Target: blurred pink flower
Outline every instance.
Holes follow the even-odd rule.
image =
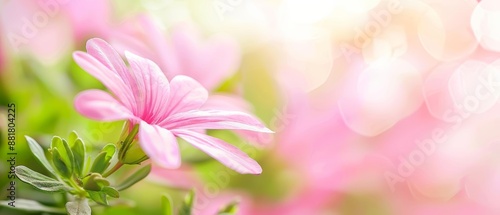
[[[157,65],[151,61],[128,52],[125,55],[130,65],[129,71],[120,56],[111,46],[101,39],[91,39],[87,44],[87,53],[81,52],[74,52],[74,60],[90,74],[98,79],[115,95],[117,99],[102,90],[90,90],[80,93],[75,99],[75,106],[78,112],[85,116],[95,120],[110,121],[127,119],[136,124],[140,124],[138,136],[142,148],[146,154],[163,167],[176,168],[180,167],[180,157],[176,137],[182,138],[213,157],[225,165],[241,173],[260,174],[262,170],[259,164],[235,147],[218,139],[196,132],[201,129],[238,129],[269,133],[273,132],[264,126],[255,118],[242,112],[217,110],[202,110],[198,109],[207,101],[208,93],[198,82],[187,76],[176,76],[169,82]]]
[[[496,206],[490,201],[497,196],[497,186],[495,181],[499,171],[495,156],[491,153],[498,150],[495,143],[500,140],[496,127],[500,115],[498,103],[500,92],[498,88],[498,72],[500,71],[498,54],[478,48],[474,54],[463,60],[447,63],[443,63],[434,69],[427,79],[424,90],[427,108],[432,117],[440,120],[440,125],[428,126],[443,130],[443,141],[425,141],[435,146],[432,154],[426,158],[424,163],[418,166],[408,181],[413,193],[430,198],[450,199],[465,190],[471,199],[490,206]],[[411,133],[407,124],[407,133]],[[416,123],[412,123],[414,129]]]
[[[158,26],[147,16],[140,16],[130,22],[128,22],[120,29],[111,36],[110,41],[119,51],[130,51],[150,59],[157,63],[168,78],[171,78],[177,75],[184,75],[192,77],[210,91],[221,84],[225,80],[237,71],[240,61],[240,51],[237,43],[230,38],[221,36],[215,36],[206,40],[202,40],[196,29],[186,25],[179,25],[173,28],[168,38],[160,31]]]
[[[309,214],[336,213],[343,214],[347,211],[358,211],[353,205],[364,203],[368,209],[359,211],[382,210],[382,214],[470,214],[476,211],[482,214],[497,214],[499,208],[494,205],[500,185],[496,181],[500,172],[495,164],[494,151],[490,143],[498,139],[493,127],[498,122],[497,111],[491,110],[485,115],[473,115],[459,128],[454,128],[455,122],[443,121],[441,113],[435,116],[431,107],[444,104],[450,111],[454,111],[453,102],[462,101],[464,93],[473,92],[478,85],[476,76],[489,77],[490,72],[496,72],[479,63],[475,63],[455,72],[461,82],[456,83],[449,76],[443,79],[429,80],[423,85],[431,91],[423,91],[426,97],[440,86],[443,94],[451,98],[435,98],[409,112],[389,128],[371,137],[367,137],[353,130],[345,121],[343,114],[338,107],[331,107],[332,103],[322,106],[312,98],[293,91],[294,81],[284,90],[291,94],[287,104],[287,113],[293,115],[293,120],[278,133],[275,151],[270,156],[285,163],[289,171],[295,173],[292,178],[300,181],[299,192],[288,194],[285,198],[272,202],[264,202],[253,196],[237,191],[223,192],[211,201],[212,205],[207,206],[204,210],[214,212],[239,197],[242,206],[238,214]],[[478,111],[486,111],[496,102],[498,97],[491,96],[481,102]],[[396,174],[403,180],[393,184],[384,176],[388,171]],[[416,150],[427,150],[421,159],[421,163],[414,163]],[[405,162],[410,162],[407,176],[400,172]],[[433,140],[436,131],[441,131],[444,140]],[[488,57],[485,62],[493,66],[495,58]],[[470,58],[486,58],[481,55]],[[317,95],[318,101],[325,98]],[[448,101],[452,103],[439,104]]]
[[[8,48],[17,52],[24,52],[32,55],[41,62],[45,64],[50,64],[59,61],[64,56],[70,54],[76,43],[82,42],[86,39],[92,36],[104,36],[108,31],[109,9],[107,0],[72,1],[52,0],[41,1],[25,0],[17,0],[15,1],[6,1],[0,3],[0,25],[6,32],[6,40],[9,44]]]
[[[71,1],[62,7],[65,16],[70,20],[73,36],[78,42],[82,42],[92,36],[104,36],[110,33],[110,26],[112,11],[111,4],[109,0],[89,0],[85,1]]]

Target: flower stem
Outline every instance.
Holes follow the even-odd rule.
[[[79,196],[85,196],[86,191],[73,179],[75,178],[70,178],[69,181],[70,185],[77,190],[77,192]]]
[[[115,172],[123,166],[123,162],[122,164],[119,160],[114,167],[107,172],[102,175],[105,178],[109,176]]]

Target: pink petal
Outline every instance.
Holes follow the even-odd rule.
[[[200,110],[224,110],[235,111],[248,112],[252,110],[251,104],[249,103],[240,96],[227,94],[218,94],[214,95],[210,95],[207,101]],[[251,143],[256,144],[256,142],[259,146],[263,146],[266,144],[271,142],[272,134],[265,134],[257,132],[244,130],[237,130],[236,133],[248,139]]]
[[[139,138],[141,146],[145,153],[155,162],[161,166],[165,168],[169,168],[174,169],[180,167],[181,161],[177,141],[174,135],[168,130],[155,125],[151,125],[143,121],[140,124],[139,134]]]
[[[157,65],[152,61],[133,54],[129,52],[125,52],[125,55],[130,65],[132,76],[130,81],[130,85],[133,91],[133,92],[137,107],[137,114],[144,120],[152,124],[163,118],[164,113],[168,110],[168,102],[170,91],[170,86],[168,80]]]
[[[162,168],[157,165],[152,165],[151,173],[148,179],[163,185],[170,187],[175,187],[185,189],[191,189],[196,186],[198,186],[202,184],[197,173],[194,168],[194,167],[186,165],[182,166],[177,169],[170,169]]]
[[[123,105],[106,92],[99,90],[89,90],[81,92],[77,95],[74,102],[76,110],[82,115],[95,120],[107,121],[111,121],[127,119],[135,118],[133,114]]]
[[[211,39],[203,44],[198,32],[192,28],[184,26],[179,26],[173,30],[172,37],[172,44],[180,65],[181,72],[195,79],[208,89],[212,89],[222,82],[223,80],[232,75],[236,71],[240,61],[240,57],[239,48],[236,42],[228,38],[219,37]]]
[[[242,112],[236,111],[210,110],[196,110],[198,111],[193,111],[176,114],[170,117],[160,125],[166,128],[171,129],[179,129],[177,128],[186,129],[238,129],[245,130],[268,133],[274,133],[267,128],[256,118],[248,114]]]
[[[155,63],[158,63],[167,77],[173,77],[177,75],[181,74],[182,70],[179,67],[179,62],[175,55],[174,55],[172,47],[167,44],[167,40],[163,34],[159,29],[159,26],[156,25],[150,17],[144,15],[138,17],[139,23],[143,27],[146,39],[152,49],[154,50],[155,56],[158,61]]]
[[[193,67],[202,57],[199,50],[202,47],[200,39],[199,39],[196,31],[192,28],[185,26],[176,26],[172,31],[171,40],[173,49],[181,67],[179,72],[188,76],[198,78],[193,75],[200,71],[193,72]]]
[[[166,117],[172,115],[176,113],[183,112],[200,108],[206,101],[208,97],[208,93],[206,89],[193,79],[189,77],[180,75],[173,78],[170,84],[171,93],[169,103],[169,110],[162,116]]]
[[[200,63],[195,71],[192,71],[198,73],[199,80],[207,89],[212,89],[218,86],[225,80],[230,77],[238,70],[240,63],[240,57],[241,55],[238,44],[230,38],[222,37],[217,37],[212,39],[211,39],[207,45],[206,50],[204,54],[203,63]]]
[[[121,53],[125,53],[125,51],[128,51],[136,54],[143,57],[156,61],[155,57],[156,57],[154,53],[149,50],[150,49],[147,45],[143,43],[143,39],[139,38],[139,36],[130,35],[133,33],[127,32],[114,32],[112,37],[110,40],[110,42],[116,50]],[[121,30],[124,31],[126,30]]]
[[[107,42],[99,38],[95,38],[88,41],[86,47],[87,49],[87,53],[91,55],[95,58],[110,70],[114,72],[120,76],[124,83],[128,86],[134,86],[132,82],[134,80],[131,73],[128,70],[123,60],[120,56]],[[136,111],[136,103],[135,99],[130,99],[128,107],[134,112]],[[132,92],[133,94],[136,90],[134,88]]]
[[[123,25],[120,26],[112,32],[109,38],[110,42],[116,50],[120,53],[125,53],[125,51],[129,51],[145,58],[152,60],[157,63],[159,62],[156,55],[153,51],[150,43],[146,43],[147,39],[147,36],[137,18],[134,17],[129,20],[124,21]]]
[[[64,14],[69,17],[63,19],[71,21],[71,30],[72,28],[77,41],[82,41],[88,38],[89,35],[106,35],[109,31],[112,15],[111,5],[109,1],[96,0],[91,0],[87,1],[65,1],[67,2],[59,1],[51,4],[60,4],[63,15]],[[44,11],[50,15],[52,15],[49,11],[53,10],[58,11],[58,9],[50,9],[51,5],[50,1],[45,1],[44,5],[38,2],[35,3],[40,5]],[[68,28],[62,28],[66,30]]]
[[[100,81],[122,102],[129,108],[133,107],[132,106],[133,97],[129,87],[125,84],[123,80],[117,73],[112,71],[93,56],[87,53],[78,51],[73,54],[74,59],[78,65],[91,75]]]
[[[86,45],[87,53],[91,55],[110,70],[114,72],[120,76],[126,85],[129,81],[131,75],[128,70],[123,60],[120,56],[108,43],[103,40],[98,38],[94,38],[89,40]]]
[[[177,136],[189,142],[194,146],[208,154],[226,166],[242,174],[260,174],[262,171],[262,169],[258,163],[247,155],[237,148],[221,140],[199,133],[186,130],[173,130],[172,132]]]

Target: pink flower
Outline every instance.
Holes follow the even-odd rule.
[[[172,32],[168,38],[160,31],[157,25],[147,16],[139,16],[116,31],[114,35],[110,38],[110,42],[119,50],[128,50],[150,59],[157,63],[168,78],[171,78],[177,75],[186,75],[191,77],[198,81],[208,90],[212,90],[218,86],[226,79],[233,75],[237,70],[240,63],[240,50],[238,45],[232,38],[221,36],[214,36],[204,41],[197,30],[188,25],[178,25],[172,29]]]
[[[101,39],[92,39],[87,42],[87,53],[81,52],[74,52],[74,60],[90,74],[99,79],[116,97],[100,90],[88,90],[81,93],[75,98],[75,106],[78,112],[89,118],[103,121],[128,120],[134,124],[140,124],[138,136],[142,149],[154,161],[165,168],[178,168],[180,164],[180,156],[176,137],[182,138],[227,166],[241,173],[260,174],[262,170],[259,164],[235,147],[217,139],[198,132],[205,129],[237,129],[268,133],[272,132],[257,119],[246,113],[235,111],[213,110],[204,110],[198,109],[207,101],[208,91],[197,82],[188,76],[176,76],[169,82],[158,66],[150,60],[140,57],[129,52],[124,52],[131,68],[128,69],[118,53],[111,46]]]
[[[72,1],[52,0],[37,1],[27,0],[18,0],[16,1],[4,1],[0,2],[0,28],[4,28],[4,32],[9,32],[9,36],[4,39],[10,43],[4,47],[11,49],[17,53],[19,51],[31,55],[42,64],[54,64],[61,61],[64,57],[73,51],[76,46],[91,36],[104,35],[109,32],[110,13],[109,0]]]

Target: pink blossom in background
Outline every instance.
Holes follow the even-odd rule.
[[[498,95],[497,88],[499,69],[497,61],[500,55],[474,46],[476,41],[467,37],[463,38],[472,48],[463,45],[461,50],[451,50],[461,46],[455,45],[445,45],[441,53],[448,61],[439,62],[434,68],[424,69],[418,62],[421,58],[417,58],[400,65],[401,57],[390,59],[389,65],[396,66],[397,70],[385,69],[377,71],[369,68],[380,67],[381,62],[371,62],[365,66],[365,56],[353,55],[347,67],[348,74],[342,77],[339,105],[345,122],[351,129],[361,135],[370,137],[365,141],[372,146],[367,149],[378,156],[385,157],[391,161],[393,167],[380,171],[381,175],[389,172],[400,178],[380,184],[392,187],[393,191],[387,190],[389,199],[398,193],[408,191],[407,203],[393,213],[398,214],[469,214],[473,211],[481,211],[485,214],[497,214],[499,209],[490,202],[495,196],[496,162],[487,152],[495,151],[498,140],[494,125],[498,115]],[[474,3],[470,1],[464,1],[454,6],[470,12]],[[401,73],[406,71],[413,71],[413,76],[405,80]],[[450,10],[442,12],[439,16],[458,16]],[[425,47],[430,54],[437,58],[438,52],[430,47]],[[445,19],[452,27],[459,22],[453,18]],[[330,87],[332,95],[338,93],[340,88]],[[429,38],[421,36],[420,42],[425,44]],[[374,76],[368,78],[364,73],[368,71]],[[402,113],[397,108],[405,111],[401,117],[392,119]],[[433,34],[436,32],[426,31],[418,34]],[[446,41],[452,42],[461,38],[454,38]],[[389,76],[376,75],[388,72]],[[370,93],[364,98],[362,92]],[[372,82],[374,89],[365,79]],[[466,25],[462,31],[468,31]],[[434,7],[432,12],[439,11]],[[429,4],[433,7],[442,6]],[[482,181],[489,181],[488,185]],[[390,79],[384,82],[385,77]]]
[[[229,167],[241,173],[260,174],[262,170],[256,162],[235,147],[215,138],[196,132],[200,129],[239,129],[270,133],[271,131],[264,126],[255,118],[242,112],[214,110],[198,110],[207,101],[208,93],[198,82],[188,76],[176,76],[169,82],[158,66],[151,61],[128,52],[125,55],[131,68],[128,69],[118,53],[104,41],[99,39],[91,39],[87,44],[87,53],[81,52],[74,52],[75,61],[90,74],[98,79],[114,94],[116,98],[101,90],[90,90],[80,93],[75,100],[75,106],[78,112],[87,117],[101,121],[129,120],[134,124],[140,124],[139,139],[142,148],[153,161],[164,167],[177,169],[180,165],[180,156],[176,137],[184,139]]]
[[[211,91],[236,72],[239,66],[241,54],[237,43],[228,37],[218,36],[214,36],[208,39],[202,39],[200,33],[192,26],[179,24],[171,29],[170,33],[166,35],[162,33],[159,27],[149,17],[142,15],[125,24],[119,31],[110,38],[112,42],[118,49],[123,51],[127,50],[149,58],[158,64],[167,77],[171,78],[177,75],[185,75],[193,78],[199,82],[206,88]]]
[[[344,208],[351,195],[377,196],[370,200],[366,199],[355,204],[373,205],[369,200],[381,205],[365,211],[379,210],[385,208],[381,214],[468,214],[479,211],[483,214],[497,214],[499,209],[492,203],[496,196],[496,182],[497,166],[494,158],[484,156],[492,153],[496,146],[489,144],[499,141],[493,126],[498,117],[491,118],[497,111],[491,109],[487,114],[474,116],[463,120],[469,120],[460,128],[453,128],[453,124],[432,116],[426,106],[422,104],[418,109],[402,119],[389,129],[374,137],[366,137],[350,130],[344,122],[339,111],[329,107],[330,114],[321,113],[323,107],[307,105],[303,100],[291,106],[296,116],[289,129],[294,127],[298,131],[286,130],[277,137],[280,157],[289,157],[287,163],[301,175],[310,178],[302,185],[310,183],[305,190],[324,194],[317,208],[310,206],[305,206],[311,198],[300,200],[308,213],[316,213],[321,210],[340,213],[338,208]],[[431,155],[422,157],[424,163],[411,163],[416,150],[425,150],[418,145],[431,139],[436,131],[441,131],[446,138],[432,140],[435,148]],[[384,176],[388,171],[398,175],[398,168],[404,162],[409,162],[413,169],[409,175],[401,176],[403,181],[393,184]],[[441,80],[440,84],[447,88],[453,83],[449,79]],[[287,211],[294,206],[283,207],[282,213],[291,213],[299,209]],[[270,209],[266,208],[265,212],[247,214],[266,214]],[[471,68],[470,72],[482,72]],[[306,114],[302,118],[299,110]],[[300,199],[306,195],[296,195]],[[484,104],[491,104],[488,99]],[[459,69],[456,73],[462,75]],[[462,81],[474,80],[470,78]],[[318,116],[314,124],[315,115]],[[351,213],[357,210],[352,208]],[[423,148],[430,149],[428,145]],[[396,189],[391,191],[391,186]],[[330,199],[324,202],[324,198]]]
[[[69,54],[78,43],[83,43],[85,39],[94,36],[102,36],[108,31],[109,25],[109,14],[108,1],[95,0],[87,1],[64,1],[60,0],[46,1],[18,0],[20,1],[6,1],[2,2],[0,7],[1,15],[1,21],[0,25],[4,28],[6,37],[6,44],[8,48],[16,53],[27,53],[46,64],[54,63],[60,60],[65,54]]]
[[[63,56],[64,54],[68,54],[74,41],[70,32],[71,25],[70,21],[61,14],[61,6],[57,3],[59,9],[53,11],[59,11],[49,13],[42,9],[41,5],[42,1],[19,0],[21,1],[5,1],[1,7],[2,25],[6,32],[6,48],[17,53],[19,52],[31,54],[37,59],[43,62],[49,63],[53,63]],[[37,22],[36,18],[40,18],[44,22]]]
[[[91,37],[99,36],[100,37],[104,37],[110,33],[110,27],[112,23],[112,16],[111,1],[107,0],[90,0],[88,1],[68,1],[68,4],[63,5],[63,9],[65,14],[71,22],[72,29],[75,40],[83,44],[85,41]]]
[[[256,198],[238,191],[225,193],[215,200],[220,207],[238,197],[248,203],[242,203],[241,214],[315,214],[319,213],[352,214],[377,211],[382,214],[499,214],[500,208],[494,203],[498,196],[498,173],[497,144],[500,137],[496,131],[498,120],[499,53],[493,52],[494,34],[484,34],[488,43],[488,48],[483,44],[477,46],[478,41],[471,34],[471,27],[463,24],[465,20],[469,20],[474,9],[478,10],[476,1],[462,1],[452,6],[457,10],[444,10],[447,4],[427,1],[423,2],[410,2],[410,14],[402,13],[401,17],[412,16],[431,21],[431,26],[415,28],[423,23],[397,28],[387,27],[388,31],[404,37],[404,49],[394,51],[387,59],[378,52],[380,45],[374,42],[358,53],[337,59],[333,71],[340,74],[320,88],[306,95],[296,91],[288,102],[288,109],[295,117],[276,137],[277,144],[271,156],[284,160],[300,182],[300,192],[291,194],[277,202],[261,202]],[[378,39],[401,48],[394,37],[381,35]],[[435,26],[440,19],[445,28],[445,34]],[[297,86],[301,81],[284,80],[291,86]],[[282,86],[287,93],[293,92],[292,87]],[[457,38],[448,32],[460,32]],[[403,25],[397,20],[394,25]]]
[[[188,190],[201,184],[201,179],[197,176],[195,171],[192,167],[188,165],[184,165],[177,169],[167,169],[153,164],[152,168],[151,173],[148,177],[148,179],[161,185],[171,187],[180,188]]]

